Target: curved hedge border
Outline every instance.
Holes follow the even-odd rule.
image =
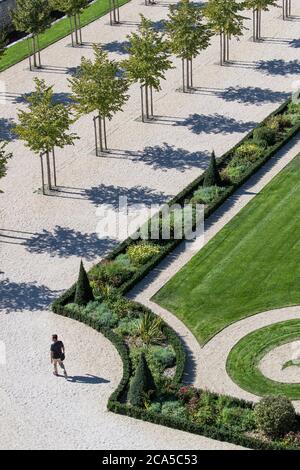
[[[189,421],[163,415],[121,403],[120,401],[128,386],[131,374],[131,365],[127,347],[121,338],[108,328],[101,327],[96,320],[91,320],[79,314],[75,315],[67,312],[64,306],[74,300],[75,284],[51,305],[55,313],[68,316],[87,324],[103,334],[114,344],[120,355],[123,362],[123,376],[119,385],[109,399],[107,406],[110,411],[162,425],[197,434],[221,441],[226,441],[238,445],[263,450],[282,450],[286,448],[283,444],[265,442],[230,430],[207,425],[201,426]],[[261,159],[251,166],[247,172],[216,200],[205,208],[205,218],[209,217],[218,207],[254,174],[300,131],[300,121],[289,130],[289,131],[280,142],[266,150]],[[144,266],[128,281],[118,288],[119,292],[123,295],[131,289],[151,271],[164,257],[178,246],[183,240],[172,240],[163,247],[159,254],[152,259]],[[164,324],[164,332],[176,352],[176,371],[173,383],[179,385],[183,375],[186,355],[181,341],[177,334],[168,325]],[[168,205],[178,204],[182,205],[191,198],[194,192],[203,182],[206,172],[204,172],[171,200]],[[233,157],[234,152],[240,145],[253,136],[254,129],[231,149],[218,159],[217,164],[220,169]],[[128,247],[134,240],[130,237],[121,243],[107,256],[105,260],[113,260],[120,254],[124,253]],[[257,128],[262,126],[272,117],[283,113],[291,102],[290,98],[267,117]],[[240,405],[247,403],[241,400],[236,400]],[[245,406],[253,407],[251,403]]]

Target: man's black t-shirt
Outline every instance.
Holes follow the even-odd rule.
[[[61,359],[63,354],[62,351],[62,349],[64,346],[62,342],[63,341],[56,341],[56,342],[52,344],[50,349],[53,353],[53,358],[56,359]]]

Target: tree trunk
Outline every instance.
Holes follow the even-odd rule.
[[[54,185],[55,188],[57,185],[57,179],[56,168],[56,164],[55,151],[53,147],[52,152],[53,169]]]
[[[102,119],[103,126],[103,130],[104,144],[105,151],[109,150],[108,149],[107,144],[107,140],[106,125],[106,121],[104,116]],[[100,120],[100,126],[101,124],[101,118]]]
[[[49,155],[49,151],[47,151],[46,154],[47,171],[48,187],[49,191],[50,190],[52,189],[51,178],[50,160]]]
[[[69,16],[70,26],[71,42],[73,48],[75,46],[74,41],[74,29],[73,20],[73,16]]]
[[[183,58],[182,60],[182,88],[184,94],[185,91],[185,63]]]
[[[223,46],[224,48],[223,41],[223,33],[220,33],[220,64],[222,67],[223,63]]]
[[[42,194],[45,195],[45,188],[44,173],[43,160],[43,156],[44,155],[40,154],[41,169],[42,183]]]

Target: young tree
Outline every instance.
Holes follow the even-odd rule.
[[[261,33],[262,15],[262,11],[269,11],[270,7],[274,6],[278,6],[277,0],[246,0],[244,3],[245,8],[248,8],[253,10],[253,41],[257,41],[261,39]]]
[[[7,34],[5,30],[5,29],[0,27],[0,59],[5,54],[6,50],[7,42],[8,44],[7,38]]]
[[[128,398],[131,405],[141,407],[143,407],[145,398],[147,393],[156,391],[156,389],[153,377],[146,360],[144,353],[141,353],[137,367],[134,375],[131,381],[128,394]]]
[[[76,138],[76,134],[68,132],[70,127],[74,120],[70,111],[70,106],[55,102],[53,95],[53,87],[46,85],[45,81],[35,78],[35,91],[26,97],[29,110],[19,110],[18,115],[19,123],[14,127],[17,134],[34,153],[40,156],[42,173],[42,184],[43,194],[45,194],[43,157],[45,156],[47,173],[48,187],[51,191],[52,187],[50,156],[52,154],[54,185],[56,187],[56,170],[54,150],[55,147],[62,148],[67,145],[73,145]]]
[[[220,36],[220,64],[222,65],[229,60],[229,51],[230,39],[234,37],[238,38],[242,35],[245,28],[243,24],[245,17],[239,14],[244,7],[244,3],[239,3],[235,0],[209,0],[204,9],[204,14],[207,18],[210,26],[214,32]]]
[[[70,22],[71,36],[72,46],[78,45],[82,45],[82,33],[80,20],[80,16],[82,12],[89,4],[88,0],[51,0],[51,5],[54,9],[64,13],[69,17]]]
[[[157,91],[161,90],[160,81],[165,78],[165,72],[169,69],[173,68],[170,58],[169,45],[164,40],[164,36],[154,29],[151,21],[141,15],[141,22],[139,26],[138,32],[134,32],[127,37],[130,43],[128,49],[129,57],[122,62],[122,64],[130,81],[139,83],[141,91],[142,122],[146,119],[153,118],[153,89]]]
[[[98,155],[98,137],[99,139],[100,152],[107,151],[106,122],[106,118],[111,120],[115,113],[122,110],[124,104],[129,97],[126,93],[128,90],[129,84],[127,80],[120,76],[120,70],[117,62],[109,60],[108,55],[99,45],[93,45],[95,61],[82,57],[80,68],[75,77],[68,79],[73,93],[74,107],[78,117],[96,111],[98,115],[94,118],[95,130],[96,155]]]
[[[167,32],[170,42],[170,46],[173,53],[182,60],[182,74],[183,92],[193,87],[192,61],[200,52],[208,47],[210,43],[211,31],[207,25],[203,23],[202,8],[195,4],[189,2],[189,0],[180,0],[179,4],[169,6],[169,11],[168,20],[166,23]]]
[[[215,186],[221,186],[221,179],[217,165],[216,160],[215,152],[213,151],[211,155],[211,160],[204,179],[203,184],[204,187]]]
[[[8,161],[8,159],[12,157],[12,154],[7,152],[6,150],[7,142],[0,140],[0,178],[4,177],[6,174],[6,165]]]
[[[84,306],[88,304],[88,302],[93,301],[94,297],[92,289],[85,269],[83,265],[83,262],[81,260],[79,274],[76,286],[75,296],[74,301],[76,304]]]
[[[39,35],[49,27],[51,23],[50,12],[51,14],[51,8],[49,0],[16,0],[16,7],[12,12],[12,20],[14,25],[17,30],[27,32],[30,36],[28,41],[29,51],[29,58],[30,70],[32,70],[32,64],[31,57],[33,57],[33,65],[36,69],[41,67],[40,47],[39,42]]]

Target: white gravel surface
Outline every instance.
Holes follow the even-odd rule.
[[[121,377],[121,363],[112,346],[103,338],[82,325],[53,315],[45,310],[50,302],[76,279],[80,258],[89,265],[111,247],[115,240],[99,241],[95,234],[97,222],[96,207],[105,203],[116,204],[119,195],[127,195],[131,205],[135,202],[155,203],[164,201],[179,191],[205,168],[212,147],[219,155],[236,143],[245,133],[283,101],[299,74],[299,21],[282,22],[279,10],[274,9],[264,17],[263,32],[265,39],[260,45],[250,42],[250,30],[241,41],[232,43],[232,63],[222,69],[217,65],[219,41],[215,39],[210,47],[194,64],[194,83],[198,88],[195,94],[185,95],[174,92],[180,85],[181,73],[179,68],[169,72],[161,92],[155,96],[155,113],[160,117],[154,124],[145,125],[136,120],[140,113],[139,90],[135,85],[131,89],[131,97],[123,112],[119,113],[109,125],[109,146],[115,151],[105,158],[96,158],[93,154],[93,132],[91,116],[80,119],[74,126],[82,138],[75,146],[57,152],[58,181],[61,191],[55,196],[45,198],[35,191],[40,185],[40,160],[11,135],[10,128],[22,103],[22,94],[32,91],[34,73],[29,72],[26,60],[0,74],[0,79],[7,89],[0,96],[0,135],[11,140],[10,147],[15,155],[9,164],[7,176],[1,180],[1,254],[0,339],[6,343],[7,366],[0,365],[1,403],[0,447],[6,448],[229,448],[233,446],[111,414],[105,410],[107,398]],[[113,28],[109,26],[107,16],[83,28],[84,47],[73,49],[69,47],[70,38],[65,38],[42,52],[42,60],[46,67],[36,74],[54,84],[55,90],[63,99],[68,91],[67,79],[78,64],[82,55],[92,57],[91,43],[101,41],[111,53],[111,57],[124,58],[122,44],[138,20],[138,12],[158,21],[166,16],[167,10],[165,1],[148,8],[139,0],[133,0],[121,9],[122,25]],[[72,375],[83,376],[91,374],[109,381],[100,383],[66,383],[63,378],[56,379],[51,376],[48,361],[49,337],[54,330],[64,338],[68,353],[67,367]],[[59,439],[52,429],[58,421],[61,431]]]
[[[287,343],[277,347],[267,353],[261,360],[259,364],[259,368],[264,375],[272,380],[284,383],[295,383],[300,384],[300,340]],[[292,360],[296,363],[283,369],[283,367],[287,362]]]

